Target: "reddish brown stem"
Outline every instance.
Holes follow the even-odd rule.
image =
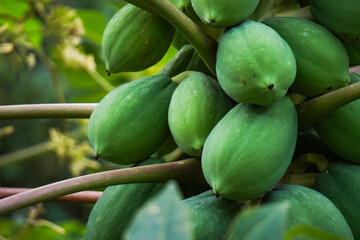
[[[51,201],[65,202],[80,203],[94,203],[98,200],[102,193],[101,191],[83,191],[81,192],[80,192],[63,196],[50,200]],[[17,194],[27,191],[32,190],[32,188],[18,188],[0,187],[0,199],[8,197]]]

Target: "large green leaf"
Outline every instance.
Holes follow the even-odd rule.
[[[285,240],[350,240],[346,238],[341,238],[332,234],[316,228],[309,225],[297,225],[287,231],[285,236]]]
[[[282,240],[286,230],[286,224],[287,212],[289,205],[286,201],[281,203],[271,204],[259,207],[259,208],[248,209],[242,212],[237,215],[229,228],[228,235],[228,240],[234,240],[238,239],[245,240]]]
[[[181,195],[177,185],[173,182],[169,182],[164,188],[164,189],[142,207],[134,218],[133,222],[130,225],[125,234],[125,240],[139,240],[143,239],[152,240],[163,240],[167,239],[172,240],[185,240],[192,239],[189,210],[185,204],[181,202]]]
[[[93,41],[99,44],[101,44],[102,39],[102,35],[104,31],[106,24],[105,16],[98,11],[81,9],[82,10],[78,9],[77,12],[78,16],[82,19],[84,28],[85,28],[85,36],[92,40]]]

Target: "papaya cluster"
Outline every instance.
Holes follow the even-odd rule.
[[[143,161],[147,164],[165,162],[163,157],[179,148],[183,153],[179,158],[195,157],[201,161],[203,174],[208,184],[208,191],[184,200],[193,212],[192,224],[196,239],[241,239],[241,233],[226,234],[233,218],[248,218],[239,207],[251,208],[253,201],[265,213],[269,204],[286,202],[287,216],[286,230],[303,223],[345,239],[360,239],[360,123],[360,100],[354,101],[328,114],[310,128],[299,133],[296,105],[302,102],[358,82],[359,76],[349,72],[349,67],[360,64],[360,2],[356,0],[344,0],[341,4],[335,0],[288,1],[236,0],[168,0],[218,42],[216,61],[216,73],[211,73],[190,43],[173,26],[159,16],[129,4],[120,9],[108,24],[103,36],[103,52],[109,74],[144,70],[158,62],[172,44],[179,51],[158,74],[140,79],[121,85],[102,99],[91,115],[88,128],[88,137],[97,157],[121,165],[137,164]],[[86,239],[119,239],[134,211],[162,186],[158,183],[143,183],[108,187],[93,209],[89,218]],[[313,20],[297,17],[272,17],[273,12],[293,12],[308,8]],[[257,224],[248,219],[244,224],[249,230]]]

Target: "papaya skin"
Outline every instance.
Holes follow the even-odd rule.
[[[289,203],[287,227],[288,229],[298,224],[306,224],[320,229],[346,239],[354,239],[350,228],[344,217],[337,207],[326,197],[322,194],[312,189],[298,185],[285,184],[278,187],[265,195],[262,200],[262,204],[281,202],[287,201]]]
[[[360,182],[360,166],[340,161],[330,163],[327,169],[319,174],[316,179],[315,185],[315,189],[323,194],[327,197],[337,206],[344,216],[346,220],[350,226],[354,235],[355,239],[360,239],[360,231],[359,227],[360,217],[360,184],[353,184]]]
[[[300,18],[286,17],[275,17],[266,19],[262,22],[269,26],[279,33],[282,38],[289,44],[296,58],[297,72],[295,80],[290,89],[295,92],[308,97],[315,97],[340,88],[348,85],[350,78],[348,71],[349,65],[349,60],[348,55],[344,46],[340,40],[328,30],[322,26],[309,20]]]
[[[216,73],[220,84],[226,93],[237,102],[261,105],[268,105],[273,103],[285,95],[288,89],[294,81],[296,73],[296,63],[294,54],[287,43],[272,29],[264,24],[249,20],[235,27],[228,29],[221,37],[217,53],[216,66]]]
[[[267,192],[272,189],[281,178],[289,165],[294,152],[296,142],[297,130],[297,114],[294,106],[290,99],[284,97],[277,102],[269,106],[260,106],[244,104],[239,104],[229,111],[218,123],[213,129],[206,140],[201,157],[203,173],[207,181],[217,195],[222,196],[231,200],[248,200],[260,197]]]
[[[160,147],[167,137],[169,133],[167,114],[171,96],[177,85],[170,80],[166,75],[160,74],[158,75],[142,78],[122,85],[111,92],[102,99],[90,116],[88,127],[88,137],[90,143],[99,158],[118,164],[130,164],[147,158],[152,154]]]
[[[191,2],[194,9],[196,13],[204,23],[213,27],[222,28],[230,27],[238,24],[250,15],[256,8],[260,0],[240,0],[236,1],[230,0],[192,0]]]
[[[107,70],[109,75],[110,74],[121,72],[131,72],[143,70],[157,63],[165,54],[169,47],[174,36],[175,30],[170,24],[163,19],[156,16],[142,9],[136,7],[130,4],[127,4],[116,13],[107,25],[103,35],[102,46]]]
[[[240,209],[240,208],[235,201],[231,201],[223,198],[217,198],[211,190],[202,193],[194,196],[190,198],[183,200],[183,203],[187,205],[190,212],[191,220],[191,226],[196,240],[224,239],[225,234],[227,229],[233,218],[237,213]]]
[[[200,72],[195,72],[181,82],[174,92],[172,96],[169,108],[168,118],[170,130],[178,146],[186,153],[193,156],[200,156],[203,146],[208,135],[212,129],[217,123],[232,107],[232,101],[222,90],[219,84],[213,79]]]

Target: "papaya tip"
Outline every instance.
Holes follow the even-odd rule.
[[[109,70],[106,70],[107,75],[110,76],[111,74]]]
[[[217,190],[215,193],[216,198],[219,198],[220,196],[220,194]]]
[[[274,84],[271,84],[266,87],[270,90],[272,90],[274,88]]]
[[[181,12],[185,13],[186,9],[184,6],[181,8]]]
[[[100,156],[100,154],[97,154],[93,157],[97,160],[99,160]]]

